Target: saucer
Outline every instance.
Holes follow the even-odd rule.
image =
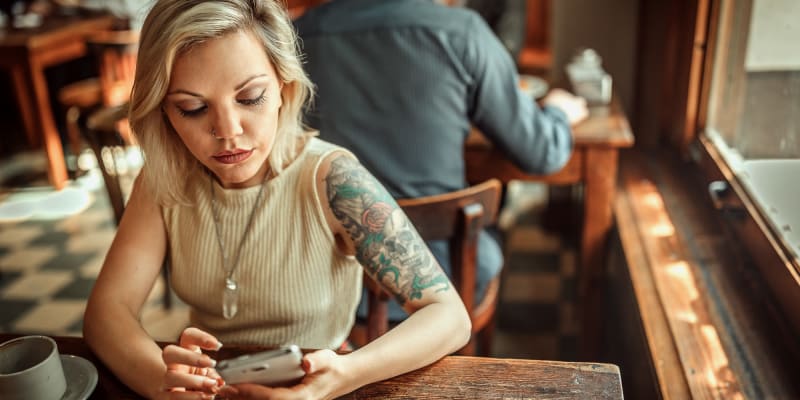
[[[98,372],[94,365],[89,361],[79,356],[60,354],[67,385],[66,391],[60,400],[85,400],[91,395],[98,381]]]
[[[548,83],[543,79],[536,76],[523,74],[519,76],[520,83],[520,87],[523,93],[529,96],[535,100],[540,98],[547,94],[549,87]]]

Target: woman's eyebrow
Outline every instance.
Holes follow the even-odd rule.
[[[257,74],[247,78],[241,83],[235,86],[234,90],[240,90],[250,82],[258,78],[269,76],[265,73],[261,74]],[[203,96],[197,93],[188,90],[182,89],[176,89],[169,92],[168,91],[167,96],[178,94],[184,94],[196,97],[202,98]]]
[[[254,75],[246,79],[241,83],[234,88],[237,91],[241,89],[245,86],[251,81],[261,77],[265,77],[268,75],[265,73],[262,74]]]
[[[177,89],[167,93],[167,96],[169,96],[177,94],[184,94],[192,96],[201,98],[204,97],[199,94],[187,90],[181,89]]]

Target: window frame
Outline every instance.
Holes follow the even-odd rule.
[[[722,190],[716,193],[709,192],[718,210],[733,234],[746,249],[769,287],[769,291],[776,303],[778,315],[786,320],[795,332],[800,332],[800,264],[781,234],[777,232],[760,205],[756,203],[713,142],[706,134],[712,87],[711,82],[714,74],[722,73],[724,65],[714,65],[716,49],[721,48],[726,51],[725,58],[732,52],[741,59],[742,70],[734,72],[744,77],[744,50],[745,43],[735,44],[730,40],[734,29],[741,31],[741,24],[734,24],[734,6],[723,7],[722,0],[702,0],[697,3],[696,33],[690,65],[691,77],[689,83],[685,123],[687,136],[677,138],[679,143],[689,143],[683,150],[698,166],[702,173],[706,184],[710,185],[714,182],[723,182]],[[752,15],[752,0],[736,0],[741,7],[739,17]],[[729,92],[743,91],[742,84],[724,89]],[[721,41],[729,44],[722,46],[716,46]],[[744,82],[742,77],[735,82]],[[696,40],[702,36],[706,40]]]

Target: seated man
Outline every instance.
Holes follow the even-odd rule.
[[[446,7],[430,1],[408,0],[333,0],[308,11],[295,22],[306,58],[306,69],[318,90],[313,109],[306,111],[307,124],[322,131],[322,138],[350,149],[396,198],[422,197],[466,188],[463,146],[473,124],[522,169],[529,173],[544,174],[558,171],[569,159],[572,147],[570,123],[586,116],[585,102],[561,90],[546,96],[542,109],[519,90],[515,64],[508,52],[482,18],[470,9]],[[502,251],[496,240],[484,231],[479,238],[476,300],[480,301],[489,281],[500,272],[503,262]],[[430,249],[449,274],[448,244],[442,242],[429,242]],[[406,313],[394,303],[389,306],[390,320],[402,320]],[[358,316],[367,315],[363,297]]]

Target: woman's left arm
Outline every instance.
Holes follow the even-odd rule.
[[[350,156],[340,154],[331,156],[330,164],[324,165],[320,175],[324,175],[326,202],[333,219],[330,223],[335,233],[341,237],[371,277],[376,281],[410,313],[409,318],[379,338],[345,357],[346,372],[352,379],[346,380],[351,384],[344,393],[351,391],[365,384],[385,379],[425,366],[463,347],[470,338],[470,321],[462,302],[454,287],[408,218],[385,188],[362,166]]]
[[[367,384],[387,379],[425,366],[463,347],[469,339],[471,326],[469,317],[456,290],[424,242],[401,209],[383,186],[351,156],[336,152],[324,160],[317,175],[317,188],[326,217],[334,233],[340,251],[355,256],[368,274],[399,302],[410,315],[406,320],[377,339],[350,354],[338,355],[330,350],[322,350],[307,354],[303,357],[303,366],[307,374],[302,383],[291,388],[271,388],[250,384],[236,385],[235,392],[225,387],[220,393],[233,398],[301,398],[332,399],[353,391]]]

